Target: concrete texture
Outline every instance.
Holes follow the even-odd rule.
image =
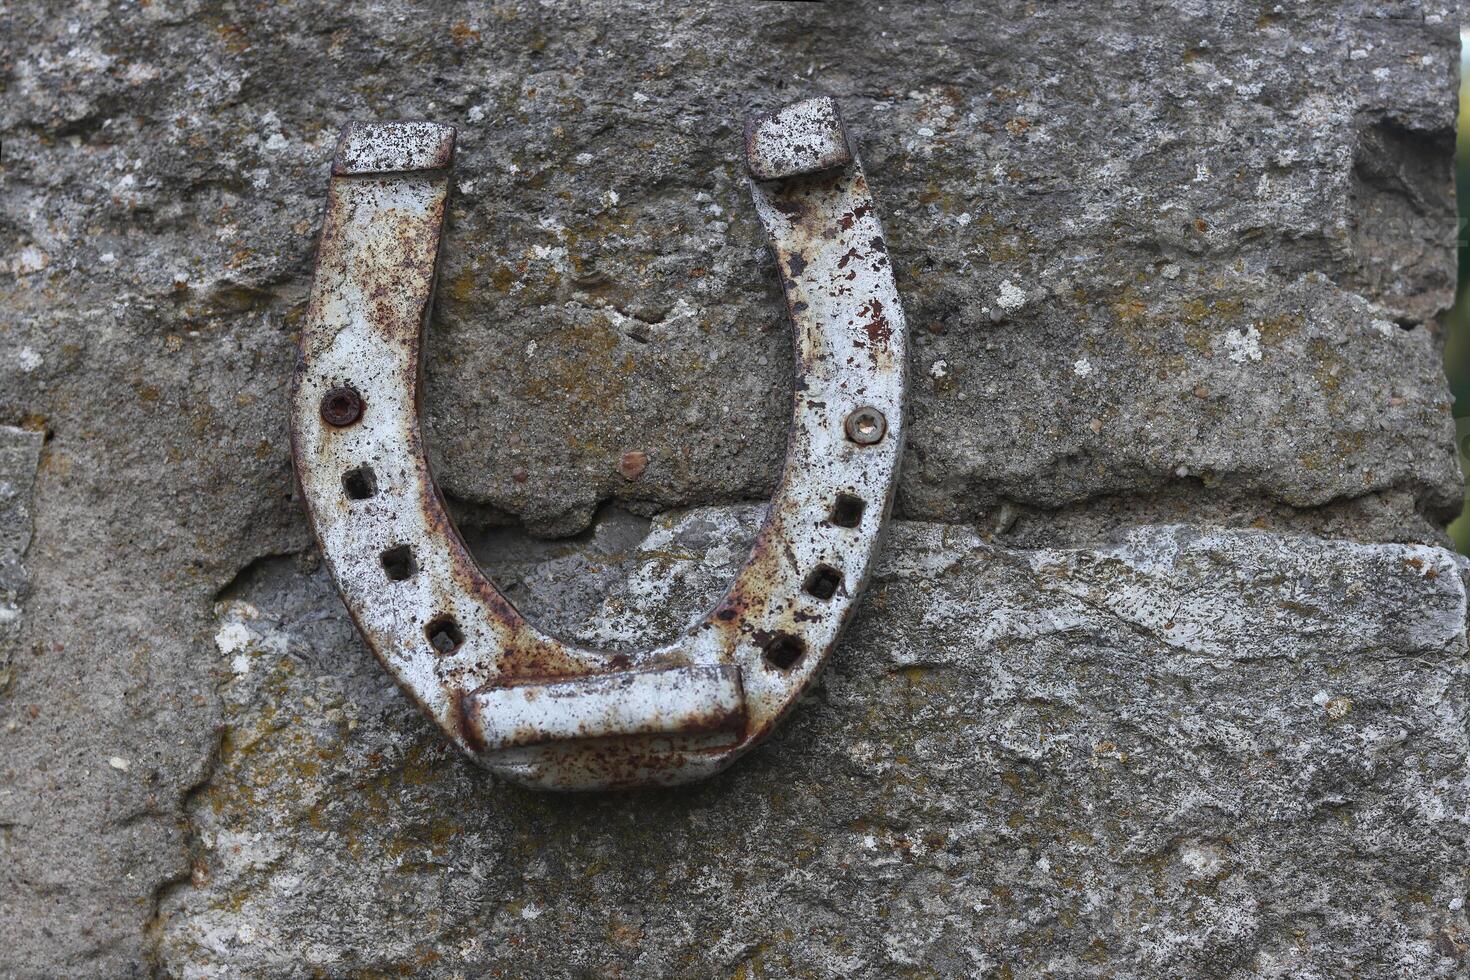
[[[1087,5],[838,3],[324,4],[229,6],[168,0],[129,4],[8,5],[0,109],[0,427],[0,506],[0,652],[0,972],[18,977],[386,970],[622,973],[1214,975],[1450,975],[1463,970],[1464,735],[1459,577],[1436,545],[1461,496],[1435,317],[1453,293],[1452,147],[1457,10],[1441,3]],[[460,126],[460,155],[427,368],[426,425],[440,480],[466,528],[558,627],[636,638],[665,627],[611,569],[675,508],[757,502],[770,492],[781,458],[791,339],[740,171],[740,118],[819,90],[838,96],[870,172],[915,338],[911,433],[898,509],[910,521],[827,686],[758,758],[693,793],[572,801],[515,794],[447,757],[353,641],[318,573],[291,483],[283,410],[335,134],[350,119],[427,118]],[[666,571],[703,581],[739,549],[714,531]],[[1202,589],[1216,603],[1185,638],[1147,610]],[[636,479],[618,471],[627,452],[647,455]],[[931,553],[953,571],[905,571]]]
[[[481,777],[456,759],[361,647],[324,574],[287,558],[260,562],[220,602],[215,643],[229,671],[221,690],[227,734],[213,778],[188,806],[197,837],[192,879],[167,892],[160,911],[164,972],[179,977],[358,975],[809,976],[1388,976],[1407,961],[1416,977],[1462,976],[1466,942],[1466,763],[1465,561],[1438,548],[1350,543],[1175,526],[1133,528],[1113,544],[1065,551],[997,549],[963,527],[900,522],[862,614],[820,686],[770,744],[726,774],[694,789],[565,798],[535,794]],[[752,539],[760,507],[702,509],[658,521],[636,547],[608,534],[516,573],[523,608],[584,642],[657,642],[717,599]],[[599,597],[563,588],[582,579],[581,559],[608,569],[621,583]]]

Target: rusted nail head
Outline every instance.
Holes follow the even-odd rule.
[[[363,411],[363,400],[358,391],[350,387],[336,387],[329,390],[322,398],[320,412],[324,421],[335,427],[343,427],[351,425],[359,420]]]
[[[647,454],[641,451],[631,451],[623,454],[618,467],[620,474],[629,481],[635,481],[641,476],[647,467],[648,459]]]
[[[874,445],[884,438],[887,428],[886,418],[880,411],[871,407],[862,407],[849,414],[845,422],[846,435],[852,441],[860,445]]]

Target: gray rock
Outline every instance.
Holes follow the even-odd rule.
[[[161,960],[168,976],[472,975],[894,976],[899,974],[1118,976],[1461,976],[1465,967],[1466,761],[1465,561],[1437,548],[1349,543],[1182,526],[1134,528],[1109,545],[1081,549],[1006,550],[952,525],[899,523],[868,603],[819,686],[769,745],[710,783],[687,790],[572,797],[536,795],[500,783],[453,756],[362,648],[324,576],[279,559],[259,564],[220,605],[216,644],[230,671],[220,688],[227,728],[218,766],[188,813],[197,835],[192,878],[163,901]],[[706,509],[655,522],[640,548],[613,565],[624,581],[600,601],[569,587],[564,556],[523,577],[525,610],[586,616],[570,633],[582,640],[654,642],[715,600],[751,539],[760,509]]]
[[[519,597],[556,596],[558,629],[650,630],[644,605],[582,618],[649,519],[679,507],[761,500],[773,486],[783,449],[791,339],[740,168],[740,118],[819,90],[839,96],[876,190],[915,339],[912,434],[898,510],[963,537],[981,528],[1001,549],[1086,549],[1132,527],[1183,522],[1376,543],[1436,543],[1461,497],[1435,318],[1453,293],[1451,162],[1458,18],[1453,4],[1336,2],[1300,10],[1231,2],[1103,11],[1082,3],[590,3],[222,5],[176,0],[129,4],[7,5],[0,126],[0,425],[44,433],[28,518],[0,517],[0,549],[31,525],[19,631],[9,635],[0,700],[0,974],[116,977],[185,969],[209,924],[195,904],[237,874],[208,851],[216,883],[189,884],[191,854],[239,809],[205,818],[215,793],[232,793],[266,665],[233,680],[214,603],[250,601],[310,672],[279,675],[282,704],[333,684],[378,684],[316,575],[290,476],[284,409],[334,139],[349,119],[430,118],[460,126],[458,173],[428,360],[425,421],[438,472],[466,529],[508,547]],[[1283,663],[1265,657],[1162,688],[1203,731],[1291,731],[1266,761],[1204,778],[1142,721],[1144,689],[1107,679],[1104,656],[1052,638],[1055,665],[1092,658],[1053,730],[1163,754],[1138,775],[1116,760],[1048,782],[969,730],[933,721],[977,711],[972,693],[1013,675],[1050,692],[1066,669],[984,673],[1011,648],[984,644],[985,662],[891,674],[880,638],[903,631],[916,649],[977,642],[879,590],[830,684],[765,755],[693,794],[569,801],[515,795],[446,760],[396,692],[362,698],[360,761],[317,760],[339,798],[377,800],[320,819],[368,836],[384,821],[432,836],[465,805],[509,808],[477,832],[508,834],[396,852],[423,872],[388,873],[372,849],[357,887],[333,847],[269,860],[319,869],[281,946],[310,958],[362,954],[403,965],[416,936],[434,934],[443,972],[463,943],[470,961],[597,973],[636,932],[679,935],[689,960],[629,947],[626,972],[787,969],[780,957],[825,948],[812,971],[900,970],[932,953],[936,971],[983,962],[970,947],[1031,950],[1098,974],[1219,960],[1218,972],[1287,972],[1339,950],[1370,974],[1398,958],[1431,973],[1461,940],[1435,869],[1409,865],[1406,849],[1444,860],[1461,844],[1430,803],[1393,811],[1403,787],[1342,748],[1352,805],[1335,810],[1292,746],[1347,736],[1263,695]],[[1326,633],[1300,645],[1304,676],[1386,676],[1393,700],[1354,699],[1355,714],[1416,733],[1378,755],[1425,766],[1392,779],[1450,772],[1462,722],[1449,694],[1434,724],[1406,688],[1450,660],[1390,659]],[[1032,840],[1003,821],[1106,804],[1119,814],[1074,861],[1139,900],[1067,906],[1015,853]],[[1174,812],[1212,832],[1240,811],[1239,875],[1218,888],[1183,884],[1166,842],[1142,834]],[[1259,795],[1202,811],[1203,785],[1244,786],[1248,776],[1308,815],[1263,829]],[[307,777],[261,770],[257,820],[288,841],[295,804],[270,795]],[[1150,669],[1159,638],[1113,624],[1113,660]],[[328,738],[323,710],[282,712],[276,740]],[[1337,544],[1346,589],[1379,587],[1351,544]],[[957,856],[898,825],[956,827]],[[947,889],[948,863],[1008,894]],[[1041,609],[1101,600],[1032,588]],[[233,926],[280,921],[243,901]],[[636,481],[617,472],[630,450],[649,456]],[[619,898],[617,917],[566,918]],[[1106,942],[1080,959],[1080,922]],[[434,846],[468,863],[436,872]],[[1145,891],[1135,852],[1160,869]],[[914,726],[929,739],[894,762]],[[1267,890],[1254,867],[1282,869]]]
[[[48,365],[75,355],[87,365],[57,385],[68,392],[86,375],[133,380],[164,408],[186,402],[209,434],[283,469],[279,393],[305,297],[332,143],[347,120],[422,116],[460,126],[458,174],[428,367],[427,428],[446,490],[547,532],[577,531],[610,498],[641,510],[768,494],[781,457],[791,341],[741,170],[740,117],[818,89],[840,96],[879,196],[901,289],[916,333],[914,425],[900,505],[908,516],[964,521],[1006,502],[1049,509],[1182,484],[1203,498],[1269,499],[1300,508],[1408,489],[1419,512],[1442,522],[1460,501],[1432,317],[1452,299],[1455,12],[1451,5],[1341,3],[1309,14],[1248,4],[1105,13],[1084,5],[948,4],[944,18],[913,4],[585,4],[574,10],[521,2],[492,8],[296,5],[213,13],[193,3],[159,0],[145,8],[82,7],[62,18],[42,4],[11,15],[17,50],[3,108],[20,336]],[[102,338],[69,356],[82,330],[55,330],[59,305],[105,324],[135,369],[162,343],[177,365],[134,379]],[[649,469],[634,483],[616,470],[624,451],[647,452]]]
[[[44,435],[40,432],[0,425],[0,693],[9,685],[11,666],[20,636],[23,603],[26,596],[28,578],[23,561],[32,537],[31,501]]]

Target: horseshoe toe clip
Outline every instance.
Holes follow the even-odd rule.
[[[328,569],[364,640],[396,680],[462,752],[492,771],[523,785],[549,789],[593,789],[688,782],[713,774],[765,739],[815,677],[855,609],[891,505],[903,440],[907,334],[886,247],[863,170],[833,100],[816,97],[748,122],[744,136],[751,192],[776,258],[796,339],[793,414],[783,472],[750,555],[719,603],[671,644],[633,654],[580,649],[553,638],[525,619],[481,570],[448,517],[425,456],[418,417],[423,332],[430,310],[454,152],[454,129],[430,123],[351,124],[343,131],[332,170],[316,271],[291,397],[291,437],[298,484]]]

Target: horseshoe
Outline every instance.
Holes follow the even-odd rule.
[[[832,98],[802,101],[746,123],[745,144],[752,196],[776,257],[795,337],[793,416],[782,474],[749,557],[718,604],[671,644],[636,653],[610,653],[564,644],[529,623],[478,567],[447,513],[425,457],[418,418],[423,333],[429,314],[453,161],[455,130],[426,122],[347,125],[336,149],[314,281],[291,393],[291,441],[299,489],[327,567],[362,637],[390,674],[464,754],[491,771],[528,787],[565,790],[678,784],[713,775],[763,740],[807,689],[835,645],[868,578],[892,500],[903,440],[907,333],[882,232],[864,173]]]

